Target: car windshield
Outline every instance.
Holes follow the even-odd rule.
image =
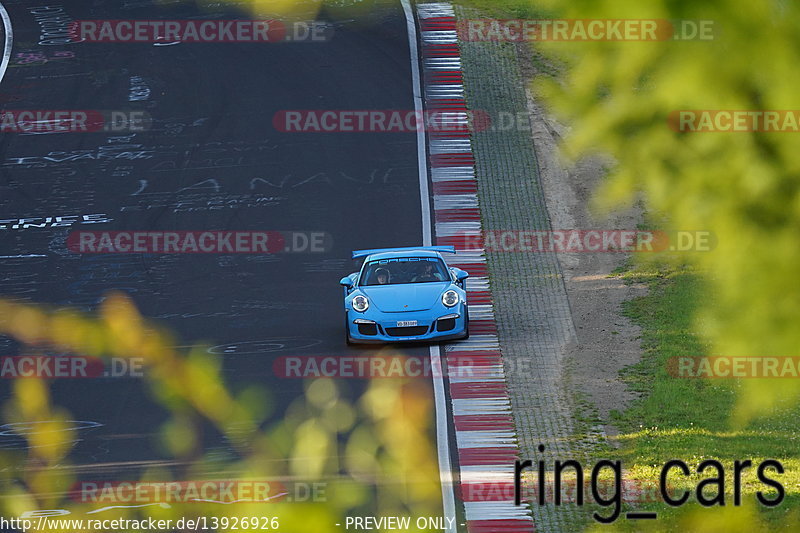
[[[401,284],[441,282],[449,281],[448,269],[440,259],[431,257],[404,257],[400,258],[385,259],[368,262],[363,269],[360,285],[365,286]]]

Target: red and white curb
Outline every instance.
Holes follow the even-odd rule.
[[[454,245],[458,252],[448,263],[471,273],[467,285],[471,339],[450,344],[446,348],[446,356],[460,470],[458,493],[465,506],[468,533],[518,533],[534,531],[534,526],[529,505],[514,506],[513,478],[515,461],[519,458],[519,450],[502,360],[488,279],[488,270],[484,250],[466,250],[468,241],[477,242],[481,231],[481,219],[473,154],[469,131],[463,127],[469,121],[454,8],[448,3],[430,3],[416,5],[419,19],[425,107],[428,113],[447,112],[453,128],[438,128],[428,136],[429,166],[431,170],[436,245]]]

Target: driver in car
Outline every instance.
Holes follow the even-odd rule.
[[[378,284],[382,285],[389,283],[389,273],[387,269],[380,268],[375,271],[375,276]]]
[[[444,281],[442,276],[440,272],[435,271],[433,263],[429,261],[424,261],[420,272],[414,277],[413,282],[425,282]]]

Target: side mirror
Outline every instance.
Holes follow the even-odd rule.
[[[465,271],[458,268],[452,268],[453,271],[458,282],[462,282],[468,278],[469,276],[468,272]]]
[[[343,278],[340,281],[340,285],[344,286],[344,287],[349,289],[353,287],[353,283],[352,279],[348,276]]]

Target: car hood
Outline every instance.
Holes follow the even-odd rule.
[[[441,297],[442,293],[449,284],[445,282],[430,282],[426,283],[402,284],[395,285],[360,287],[361,290],[381,312],[404,312],[428,310],[434,307]]]

